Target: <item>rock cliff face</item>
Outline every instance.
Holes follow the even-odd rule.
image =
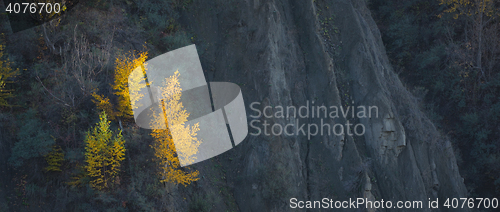
[[[304,0],[277,1],[247,0],[243,1],[214,1],[194,2],[196,7],[182,14],[182,23],[196,35],[197,46],[208,81],[227,81],[238,83],[242,89],[249,119],[283,126],[290,124],[323,124],[327,122],[331,124],[361,123],[366,129],[364,135],[340,136],[324,133],[309,137],[305,135],[249,135],[243,143],[218,158],[227,170],[225,183],[239,210],[246,211],[290,211],[290,198],[301,200],[320,200],[325,197],[340,201],[361,197],[369,200],[414,201],[424,201],[424,209],[404,209],[404,211],[428,211],[427,200],[439,198],[441,206],[445,198],[465,197],[467,193],[458,169],[450,142],[440,135],[433,125],[418,108],[417,102],[401,83],[388,61],[379,31],[364,1],[360,0]],[[363,118],[348,116],[335,119],[306,118],[296,117],[282,118],[278,116],[251,118],[258,114],[248,106],[254,102],[261,112],[265,106],[271,106],[276,113],[276,106],[312,106],[374,106],[378,107],[378,117]],[[201,190],[215,189],[204,178],[198,181]],[[198,164],[198,169],[208,171],[211,161]],[[256,129],[250,128],[250,133],[256,133]]]
[[[429,211],[428,200],[439,198],[439,210],[444,211],[443,203],[446,198],[467,197],[467,192],[459,172],[451,144],[434,126],[419,109],[417,101],[403,85],[389,63],[379,31],[364,0],[194,0],[187,9],[182,11],[180,22],[191,33],[197,46],[207,81],[227,81],[236,83],[241,87],[249,121],[261,129],[260,136],[255,128],[249,127],[250,134],[241,144],[221,155],[192,166],[200,172],[200,180],[187,187],[167,185],[169,192],[166,204],[170,211],[184,211],[195,208],[193,204],[200,199],[210,203],[212,211],[290,211],[290,198],[305,201],[320,201],[324,198],[340,201],[361,198],[372,201],[423,201],[423,209],[338,209],[348,211]],[[0,135],[0,170],[9,170],[6,162],[9,148],[7,133],[2,129]],[[338,124],[346,128],[350,123],[352,135],[336,135],[322,130],[326,124],[332,128]],[[0,190],[0,211],[7,205],[5,184]],[[9,182],[13,174],[1,172],[0,182]],[[296,117],[285,111],[290,106],[299,110]],[[338,108],[338,118],[330,118],[331,107]],[[300,116],[300,108],[306,106],[310,109],[307,116]],[[285,109],[284,118],[277,114],[280,106]],[[280,135],[273,135],[277,130],[274,125],[283,127]],[[265,135],[263,122],[269,124],[266,130],[271,135]],[[131,47],[141,46],[143,42],[132,42]],[[358,115],[364,106],[367,117]],[[265,107],[269,117],[255,111],[263,112]],[[362,130],[355,125],[364,126],[364,132],[356,135]],[[304,124],[302,134],[297,128]],[[55,210],[61,210],[56,201]],[[319,128],[307,129],[312,125]],[[317,116],[327,114],[327,118]],[[284,126],[289,126],[290,134]]]

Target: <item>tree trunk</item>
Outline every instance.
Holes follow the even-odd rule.
[[[45,24],[42,24],[42,27],[44,35],[46,45],[49,49],[51,53],[54,53],[55,52],[55,48],[51,41],[50,40],[46,31],[46,29]]]

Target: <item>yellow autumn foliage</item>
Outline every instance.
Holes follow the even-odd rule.
[[[92,93],[92,97],[93,97],[92,101],[96,106],[99,111],[105,111],[109,118],[109,120],[115,120],[115,112],[113,108],[113,106],[108,97],[106,97],[103,95],[98,95],[96,92]]]
[[[61,169],[62,162],[64,161],[64,153],[61,147],[57,145],[55,145],[51,148],[53,149],[45,156],[46,162],[47,160],[48,165],[45,169],[46,172],[51,171],[55,172],[59,172],[63,171]]]
[[[198,152],[198,148],[201,143],[196,137],[199,127],[198,123],[193,126],[185,125],[189,114],[184,108],[180,101],[182,88],[180,88],[179,77],[179,73],[177,70],[174,75],[166,79],[166,84],[161,89],[161,96],[163,100],[161,105],[163,114],[157,114],[153,112],[153,119],[151,124],[152,130],[151,135],[154,139],[153,147],[155,154],[155,158],[159,165],[161,182],[169,182],[179,184],[187,185],[194,181],[198,180],[199,171],[193,171],[188,168],[181,169],[179,159],[180,158],[184,161],[192,162],[196,159],[194,155]],[[167,129],[159,129],[163,122],[168,125]],[[173,136],[176,138],[176,146],[174,146]],[[166,117],[171,117],[168,123]]]
[[[110,128],[110,122],[107,117],[106,112],[103,111],[100,115],[100,120],[92,130],[87,133],[85,140],[86,147],[85,158],[87,176],[91,177],[90,185],[94,188],[101,190],[109,188],[119,174],[121,162],[124,160],[125,152],[124,140],[121,133],[121,129],[113,138],[113,132]]]
[[[0,46],[0,106],[9,106],[8,102],[5,99],[13,96],[11,92],[13,90],[6,89],[7,84],[12,82],[10,78],[12,78],[18,75],[18,70],[13,70],[11,66],[12,65],[8,58],[7,57],[6,59],[7,55],[4,51],[5,47],[3,41],[3,34],[1,34],[0,37],[1,41]]]
[[[465,15],[470,16],[481,13],[486,15],[490,17],[499,14],[499,10],[495,6],[495,0],[439,0],[440,5],[446,4],[450,7],[443,12],[450,13],[454,14],[454,18],[456,19],[461,15]],[[442,17],[441,13],[438,17]]]
[[[146,70],[146,66],[147,52],[140,53],[137,58],[131,59],[125,55],[122,55],[116,59],[115,64],[115,78],[114,83],[111,87],[115,90],[114,94],[118,96],[118,100],[117,111],[116,116],[127,118],[131,118],[133,114],[132,108],[138,107],[134,104],[142,97],[140,94],[132,93],[132,95],[129,91],[136,92],[147,85],[140,82],[144,80],[144,74]],[[142,69],[142,76],[139,72],[135,73],[131,76],[132,71],[137,68]],[[129,75],[132,79],[129,85]],[[129,89],[130,86],[134,86],[134,89]],[[133,98],[131,100],[131,95]]]

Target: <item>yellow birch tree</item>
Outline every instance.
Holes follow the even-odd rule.
[[[115,78],[114,83],[111,87],[115,90],[114,94],[118,96],[118,100],[117,111],[116,115],[120,117],[131,118],[133,115],[131,100],[134,102],[138,101],[141,96],[139,95],[132,95],[135,99],[131,99],[130,91],[129,86],[136,86],[133,91],[139,90],[147,85],[139,83],[143,80],[145,75],[135,74],[132,76],[134,80],[131,82],[137,82],[129,85],[128,81],[129,77],[133,70],[137,68],[141,68],[143,73],[145,73],[146,67],[147,51],[139,54],[137,58],[130,60],[127,56],[123,55],[117,58],[115,62],[116,67],[115,70]]]
[[[85,159],[86,164],[85,168],[88,176],[91,178],[90,185],[98,190],[102,190],[110,187],[110,183],[113,183],[120,171],[120,163],[124,160],[125,152],[124,141],[120,129],[113,139],[113,132],[110,128],[110,121],[108,121],[106,113],[103,111],[100,115],[100,120],[92,130],[87,133],[85,141],[86,146]]]
[[[448,13],[453,14],[453,18],[456,19],[461,16],[464,15],[470,19],[471,23],[473,23],[472,32],[472,38],[475,44],[473,45],[476,53],[475,65],[474,68],[480,71],[483,77],[485,74],[483,68],[483,53],[485,50],[483,43],[487,43],[484,36],[484,31],[492,21],[497,21],[500,15],[500,9],[496,4],[497,0],[438,0],[441,5],[447,5],[448,9],[444,10],[444,13]],[[441,13],[438,17],[442,17]]]
[[[192,182],[198,180],[199,172],[186,168],[180,168],[179,157],[184,161],[192,162],[196,159],[195,155],[198,151],[198,148],[201,143],[196,137],[199,127],[198,122],[194,126],[184,125],[190,115],[184,108],[180,100],[182,90],[178,79],[179,73],[177,70],[174,75],[166,79],[166,84],[161,89],[161,96],[163,100],[161,106],[163,114],[155,114],[153,110],[153,119],[151,125],[153,129],[150,135],[154,138],[154,142],[152,146],[154,150],[155,158],[159,165],[159,174],[162,182],[169,182],[178,184],[182,184],[186,186]],[[163,122],[167,125],[167,129],[159,129]],[[173,136],[176,138],[176,146],[174,146]],[[172,120],[166,120],[168,116]]]

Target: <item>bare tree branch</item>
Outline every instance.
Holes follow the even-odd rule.
[[[72,107],[70,105],[63,100],[59,98],[52,94],[52,92],[51,92],[45,87],[43,83],[40,79],[38,75],[36,78],[41,84],[44,89],[54,98],[58,100],[63,103],[64,106]]]

